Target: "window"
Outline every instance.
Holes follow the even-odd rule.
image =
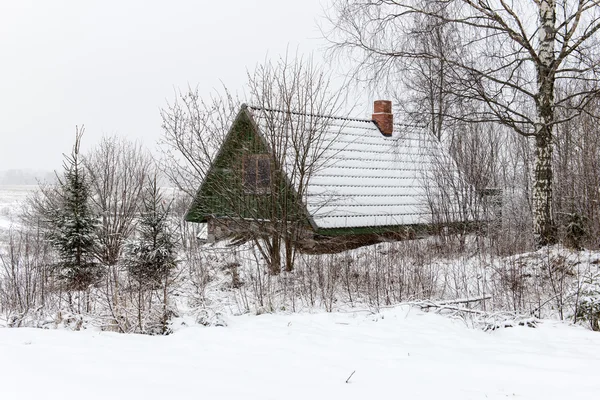
[[[243,178],[243,186],[246,193],[267,194],[270,192],[271,176],[271,161],[269,155],[265,154],[252,154],[250,155],[244,155],[242,160]]]

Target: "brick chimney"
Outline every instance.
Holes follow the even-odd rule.
[[[393,130],[393,121],[392,106],[392,102],[388,100],[375,100],[374,103],[374,110],[372,115],[372,119],[376,124],[384,136],[388,137],[392,136]]]

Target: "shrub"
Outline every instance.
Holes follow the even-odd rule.
[[[600,327],[599,323],[600,319],[600,273],[589,273],[584,276],[581,282],[577,306],[577,318],[584,320],[589,322],[592,330],[596,331],[600,331]]]

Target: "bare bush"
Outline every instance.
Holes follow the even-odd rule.
[[[8,243],[0,246],[0,312],[6,314],[9,326],[20,326],[28,318],[50,304],[51,291],[54,285],[49,266],[53,260],[47,244],[43,240],[41,236],[12,230],[9,232]]]

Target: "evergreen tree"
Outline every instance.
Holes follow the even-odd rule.
[[[161,193],[157,185],[156,175],[150,182],[144,197],[141,215],[138,225],[136,238],[127,248],[126,255],[128,260],[127,266],[130,277],[137,283],[138,297],[138,323],[140,332],[159,332],[166,335],[169,331],[168,324],[170,313],[168,306],[168,289],[171,272],[176,265],[176,251],[177,245],[168,220],[170,207],[166,206]],[[162,309],[157,331],[145,323],[143,317],[144,291],[149,290],[162,289]]]
[[[169,276],[171,271],[176,266],[176,249],[177,245],[172,232],[168,224],[169,211],[170,207],[166,206],[161,192],[157,185],[156,177],[150,182],[143,200],[141,216],[138,226],[136,239],[128,246],[127,253],[128,260],[127,265],[130,276],[141,286],[153,289],[167,286]]]
[[[98,282],[102,275],[102,269],[93,256],[97,219],[90,207],[90,187],[80,157],[80,144],[84,129],[77,129],[75,143],[70,156],[65,155],[65,159],[63,164],[64,172],[62,177],[58,177],[58,183],[55,202],[56,208],[49,210],[48,221],[48,236],[52,245],[57,252],[59,260],[56,266],[57,275],[64,283],[67,290],[83,290]]]

